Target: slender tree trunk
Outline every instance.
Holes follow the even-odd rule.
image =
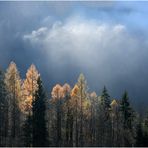
[[[78,122],[77,119],[78,121],[77,117],[78,115],[77,106],[78,104],[76,99],[76,136],[75,134],[76,138],[75,136],[76,143],[76,147],[78,147]]]
[[[83,112],[82,103],[83,99],[82,101],[83,98],[82,93],[82,81],[81,83],[81,89],[80,94],[81,104],[81,108],[80,121],[80,145],[82,148],[83,144]]]

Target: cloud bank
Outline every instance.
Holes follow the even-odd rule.
[[[143,40],[139,37],[131,33],[125,25],[121,24],[110,24],[104,23],[94,20],[87,20],[83,18],[79,17],[71,17],[64,21],[57,21],[50,27],[42,27],[29,33],[24,35],[23,38],[26,43],[30,43],[32,47],[43,52],[47,63],[50,63],[49,66],[54,65],[52,71],[54,71],[55,78],[59,77],[60,74],[68,76],[67,75],[71,76],[75,70],[84,73],[88,78],[89,86],[96,90],[102,90],[103,85],[107,85],[113,94],[113,96],[121,96],[121,94],[125,89],[129,90],[131,95],[135,95],[137,91],[134,86],[137,85],[144,87],[143,79],[142,75],[146,75],[148,71],[144,71],[143,62],[146,57],[144,56],[148,53],[147,48],[148,44],[147,40]],[[145,72],[140,74],[140,71]]]

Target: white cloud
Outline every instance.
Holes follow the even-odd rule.
[[[100,90],[102,89],[103,85],[106,85],[109,90],[114,94],[110,94],[120,96],[122,92],[126,89],[135,95],[138,87],[135,88],[136,85],[144,87],[146,83],[144,83],[147,73],[145,66],[147,59],[148,52],[147,48],[148,46],[147,37],[138,36],[132,32],[127,27],[122,24],[114,24],[100,23],[100,21],[83,19],[79,17],[72,17],[62,22],[58,21],[54,23],[52,27],[41,28],[23,36],[27,44],[30,42],[34,50],[38,50],[42,51],[45,60],[43,61],[46,68],[46,73],[52,75],[52,79],[61,82],[67,81],[69,83],[75,81],[73,78],[76,78],[81,71],[86,75],[90,88]]]
[[[29,40],[36,48],[38,44],[45,53],[45,58],[49,59],[52,63],[63,66],[67,65],[69,62],[79,67],[83,70],[89,71],[89,74],[97,76],[98,72],[100,76],[106,75],[106,79],[113,79],[123,75],[129,74],[133,72],[136,67],[136,63],[139,61],[139,57],[140,45],[141,42],[135,37],[130,34],[125,26],[121,24],[117,24],[111,25],[105,23],[101,23],[94,20],[88,20],[82,19],[78,17],[72,17],[63,22],[55,22],[52,27],[48,28],[43,27],[29,34],[24,35],[24,39]]]
[[[46,27],[42,27],[40,28],[36,31],[37,30],[32,31],[32,33],[27,35],[24,35],[24,39],[28,39],[33,42],[39,41],[43,39],[45,37],[48,30]]]

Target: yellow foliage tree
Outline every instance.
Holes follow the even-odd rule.
[[[35,91],[38,89],[37,79],[38,81],[39,74],[35,66],[35,65],[32,64],[28,70],[26,74],[26,78],[23,82],[22,89],[23,95],[22,100],[23,98],[23,102],[22,107],[23,111],[27,112],[31,110],[32,106],[32,103],[34,96]]]
[[[11,62],[7,70],[6,69],[5,78],[5,82],[7,89],[9,93],[9,97],[8,95],[9,101],[9,116],[8,114],[9,118],[9,124],[10,138],[11,136],[10,141],[12,142],[12,146],[15,146],[16,138],[18,135],[19,137],[19,132],[20,126],[19,128],[20,116],[20,111],[19,109],[21,101],[21,81],[20,77],[16,64],[13,62]]]

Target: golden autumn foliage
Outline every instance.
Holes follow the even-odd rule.
[[[118,105],[117,101],[115,99],[111,102],[110,106],[111,104],[111,107],[117,107]]]
[[[37,79],[38,81],[39,74],[35,66],[35,65],[32,64],[28,70],[26,74],[26,78],[23,82],[22,86],[23,98],[22,96],[23,102],[22,107],[23,111],[25,111],[26,112],[31,110],[32,106],[33,97],[35,92],[38,88]]]
[[[76,85],[75,85],[71,92],[71,97],[73,97],[77,96],[79,89],[80,88]]]
[[[97,96],[96,92],[92,92],[90,95],[91,98],[97,98]]]
[[[51,102],[54,103],[58,102],[60,100],[64,97],[64,90],[62,86],[60,84],[56,84],[53,88],[51,93],[52,97],[52,98]]]
[[[90,100],[86,99],[87,100],[84,100],[82,105],[83,107],[83,115],[88,118],[92,115],[91,114],[90,110],[91,104]]]
[[[21,99],[20,101],[21,95],[21,81],[20,77],[16,64],[13,62],[11,62],[7,70],[6,69],[5,79],[5,83],[8,91],[13,98],[16,98],[16,102],[18,105],[19,106]]]

